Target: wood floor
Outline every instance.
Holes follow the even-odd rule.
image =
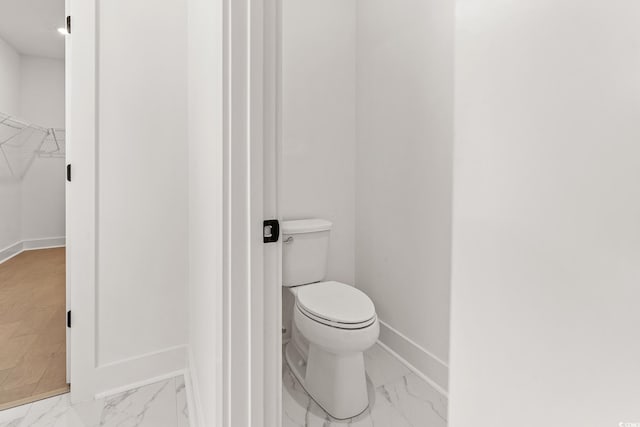
[[[65,248],[25,251],[0,265],[0,410],[10,407],[62,393],[67,392],[66,377]]]

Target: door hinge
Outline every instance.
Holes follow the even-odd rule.
[[[67,311],[67,327],[70,328],[71,328],[71,311],[69,311],[71,310]]]
[[[66,28],[67,34],[71,34],[71,16],[67,16],[66,19]]]
[[[280,230],[279,221],[274,219],[272,220],[265,220],[263,224],[263,243],[271,243],[279,241]]]
[[[67,164],[66,169],[66,178],[68,182],[71,182],[71,164]]]

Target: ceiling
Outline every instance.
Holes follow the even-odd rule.
[[[64,58],[64,36],[57,32],[57,28],[64,26],[65,16],[65,0],[0,0],[0,37],[15,48],[20,54],[54,58]]]

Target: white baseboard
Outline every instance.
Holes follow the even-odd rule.
[[[66,237],[51,237],[53,238],[29,239],[23,240],[23,249],[26,250],[45,249],[49,248],[64,247],[66,243]]]
[[[156,376],[156,377],[146,379],[129,384],[104,391],[96,394],[95,399],[97,400],[108,397],[128,391],[132,390],[152,384],[170,379],[176,377],[181,376],[185,376],[186,371],[183,369],[176,371],[172,372]]]
[[[447,396],[449,367],[447,363],[383,321],[380,321],[380,335],[379,342],[384,348],[395,356],[415,373],[424,379],[445,396]]]
[[[49,248],[64,247],[66,243],[66,237],[51,237],[53,238],[31,239],[19,241],[5,248],[0,250],[0,264],[1,264],[25,251],[30,250],[45,249]]]
[[[188,407],[190,427],[203,427],[204,423],[198,423],[200,408],[197,404],[197,389],[194,385],[187,362],[190,358],[190,353],[187,345],[181,345],[131,358],[102,365],[97,369],[98,375],[101,380],[103,391],[96,393],[95,400],[100,399],[180,376],[184,377],[186,397]],[[115,384],[117,381],[126,385],[119,385],[104,389],[107,384]]]
[[[106,364],[101,364],[94,370],[95,380],[95,397],[100,398],[160,381],[183,374],[186,366],[187,345],[179,345],[143,355]]]
[[[23,242],[21,241],[0,250],[0,264],[5,262],[19,254],[23,251]]]

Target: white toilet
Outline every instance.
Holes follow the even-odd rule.
[[[283,246],[283,286],[289,288],[295,297],[292,331],[292,339],[286,347],[285,357],[289,367],[308,393],[328,414],[337,419],[347,419],[359,415],[369,406],[363,352],[375,343],[379,335],[379,325],[373,302],[365,293],[349,285],[333,281],[323,281],[326,275],[331,222],[320,219],[308,219],[282,222]]]

